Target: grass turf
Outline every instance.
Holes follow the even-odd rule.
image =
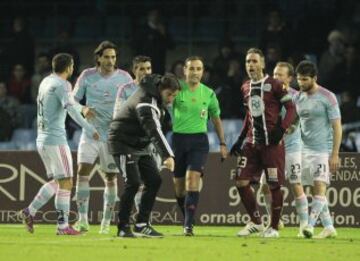
[[[0,260],[47,260],[51,261],[80,260],[95,261],[106,260],[135,260],[139,261],[148,260],[235,260],[241,259],[250,260],[360,260],[360,230],[355,228],[338,228],[338,237],[334,239],[314,240],[296,238],[298,230],[294,228],[286,228],[280,231],[281,237],[277,239],[265,239],[254,236],[249,238],[239,238],[235,236],[239,227],[210,227],[200,226],[195,229],[196,237],[182,237],[182,228],[178,226],[154,226],[158,231],[164,233],[165,237],[161,239],[145,239],[141,238],[131,239],[124,239],[115,237],[116,227],[112,226],[111,235],[98,235],[99,226],[91,226],[91,230],[87,234],[80,236],[55,236],[55,225],[36,225],[34,234],[30,234],[20,225],[0,225]],[[320,231],[319,227],[316,232]]]

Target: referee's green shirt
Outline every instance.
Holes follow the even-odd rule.
[[[183,81],[180,81],[181,86],[181,90],[176,97],[173,104],[173,132],[178,133],[190,134],[195,133],[207,133],[207,127],[208,115],[212,118],[220,116],[220,110],[219,103],[215,94],[213,90],[201,83],[199,87],[198,87],[193,91],[190,90],[188,84]]]

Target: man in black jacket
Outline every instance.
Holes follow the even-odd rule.
[[[118,234],[119,237],[132,237],[136,236],[155,237],[162,237],[163,235],[152,228],[149,222],[149,218],[156,196],[161,184],[161,179],[159,175],[159,171],[149,148],[150,142],[154,145],[164,161],[163,165],[170,170],[174,171],[174,155],[166,139],[161,127],[169,124],[164,121],[165,107],[172,102],[180,89],[180,85],[177,79],[172,75],[147,75],[140,83],[140,88],[122,104],[115,104],[113,120],[110,125],[109,136],[109,151],[114,157],[116,163],[125,180],[125,189],[121,197],[119,213]],[[133,233],[129,225],[129,220],[136,192],[143,181],[144,189],[141,200],[140,207]],[[121,96],[121,87],[118,92],[118,96]]]

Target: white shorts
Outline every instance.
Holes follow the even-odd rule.
[[[321,181],[329,185],[330,184],[330,180],[329,159],[329,154],[327,153],[303,153],[302,156],[302,184],[305,185],[310,185],[312,186],[314,181]]]
[[[285,158],[285,175],[286,179],[289,179],[289,184],[294,184],[301,183],[302,181],[301,177],[302,173],[301,168],[302,170],[302,161],[301,157],[302,155],[300,151],[298,152],[286,153]],[[260,183],[261,184],[267,184],[266,177],[265,173],[263,172],[261,176]]]
[[[38,152],[45,166],[46,171],[48,178],[59,180],[60,179],[69,178],[73,177],[73,162],[70,149],[67,144],[59,145],[44,145],[38,144],[37,147]]]
[[[98,141],[92,139],[87,137],[83,132],[80,139],[77,156],[78,163],[83,163],[94,164],[98,156],[100,160],[100,169],[106,173],[119,173],[112,155],[110,155],[108,151],[108,147],[106,142]]]

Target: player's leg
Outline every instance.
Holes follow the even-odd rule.
[[[187,236],[192,236],[193,234],[193,230],[194,218],[196,211],[199,199],[200,193],[201,177],[202,173],[198,171],[193,170],[189,170],[186,172],[186,176],[185,185],[186,195],[184,204],[185,208],[184,233]]]
[[[264,197],[265,207],[266,210],[268,215],[269,220],[270,220],[271,214],[271,200],[272,202],[271,192],[268,185],[266,181],[266,176],[264,172],[261,174],[260,183],[260,190]]]
[[[144,186],[140,204],[139,212],[137,216],[136,221],[134,228],[134,234],[138,236],[149,237],[162,237],[163,235],[155,230],[149,223],[150,215],[153,208],[155,202],[156,196],[160,188],[162,181],[159,172],[158,168],[154,159],[151,155],[146,155],[140,157],[138,164],[142,182],[143,180]]]
[[[204,174],[204,170],[209,150],[209,143],[208,138],[206,134],[200,134],[198,135],[191,135],[185,138],[188,140],[188,151],[184,160],[187,171],[186,170],[185,185],[186,194],[185,199],[185,210],[184,233],[185,236],[193,236],[193,228],[195,215],[197,208],[199,200],[200,194],[200,188],[202,184],[201,178]]]
[[[172,139],[172,146],[175,156],[175,165],[174,176],[173,180],[174,186],[175,196],[177,203],[185,220],[185,198],[186,194],[185,185],[185,177],[187,169],[187,159],[188,143],[183,135],[177,134],[173,134]]]
[[[143,193],[143,189],[144,187],[142,184],[139,188],[139,189],[134,198],[134,203],[136,211],[136,213],[139,213],[141,198]]]
[[[320,219],[322,224],[324,228],[318,235],[314,236],[314,238],[320,238],[318,239],[328,238],[332,238],[337,236],[337,233],[335,228],[334,227],[332,217],[331,217],[328,205],[328,201],[326,199],[326,202],[320,214]]]
[[[285,151],[283,145],[271,145],[267,146],[263,149],[261,153],[267,179],[268,184],[270,189],[272,198],[271,211],[271,221],[270,226],[264,233],[263,237],[278,237],[279,223],[282,211],[283,205],[283,194],[281,188],[285,181]]]
[[[115,207],[116,201],[118,201],[118,195],[117,197],[118,192],[117,175],[120,172],[117,168],[113,158],[108,152],[107,143],[101,143],[99,156],[100,160],[100,165],[103,172],[105,172],[105,178],[104,180],[105,184],[105,188],[103,196],[103,214],[100,231],[99,233],[104,234],[108,234],[110,231],[110,224],[113,214]]]
[[[236,181],[236,186],[241,198],[241,201],[251,219],[251,221],[243,229],[238,232],[237,236],[248,236],[252,234],[260,233],[264,231],[264,227],[261,221],[260,214],[258,208],[254,191],[250,185],[250,181],[259,182],[260,177],[262,172],[262,163],[261,165],[259,154],[256,148],[253,147],[249,144],[245,144],[240,157],[240,160],[238,161]]]
[[[289,180],[290,186],[295,199],[295,206],[299,219],[300,224],[299,228],[300,234],[299,232],[298,236],[302,236],[302,231],[304,227],[308,225],[308,201],[303,189],[301,177],[302,169],[301,152],[296,152],[292,153],[286,153],[286,163],[285,165],[287,176]]]
[[[118,215],[118,231],[117,236],[122,237],[134,237],[130,225],[130,216],[134,201],[135,194],[136,194],[141,184],[140,172],[138,166],[139,156],[129,154],[127,155],[114,155],[114,160],[121,174],[124,179],[124,190],[122,194],[120,199],[120,203]]]
[[[175,175],[176,175],[173,179],[175,194],[175,198],[176,196],[177,203],[182,214],[184,219],[185,219],[185,198],[186,194],[185,185],[185,180],[186,170],[184,173],[182,177],[178,177],[176,173],[177,173],[175,170]],[[175,167],[176,169],[176,164]]]
[[[93,168],[94,163],[98,155],[99,148],[97,142],[88,138],[82,133],[78,149],[77,157],[78,165],[77,171],[76,196],[76,201],[78,212],[78,220],[75,226],[77,230],[85,232],[89,230],[88,215],[89,204],[90,194],[90,184],[89,186],[90,173]]]
[[[57,235],[79,235],[80,233],[72,228],[69,224],[70,202],[71,191],[73,186],[73,163],[71,154],[70,149],[68,145],[53,146],[56,147],[56,153],[54,153],[55,158],[52,163],[53,170],[54,174],[54,178],[58,184],[58,189],[55,196],[55,206],[57,217]]]
[[[321,212],[325,209],[326,211],[327,202],[326,193],[327,185],[329,185],[329,177],[330,177],[328,161],[328,154],[317,154],[312,156],[312,165],[311,174],[313,178],[314,183],[313,192],[313,199],[311,211],[309,216],[309,220],[308,225],[304,228],[303,233],[305,237],[310,238],[313,236],[314,227],[319,216]],[[336,231],[334,227],[330,218],[328,226],[319,236],[320,238],[327,237],[331,237],[336,236]]]
[[[30,233],[34,233],[33,224],[33,220],[35,216],[37,211],[51,199],[55,194],[58,188],[57,181],[53,180],[53,176],[50,164],[51,164],[49,156],[44,146],[38,146],[37,150],[38,150],[40,156],[45,167],[47,175],[51,180],[43,185],[40,189],[35,197],[28,207],[24,209],[20,212],[20,216],[25,224],[26,228]]]

